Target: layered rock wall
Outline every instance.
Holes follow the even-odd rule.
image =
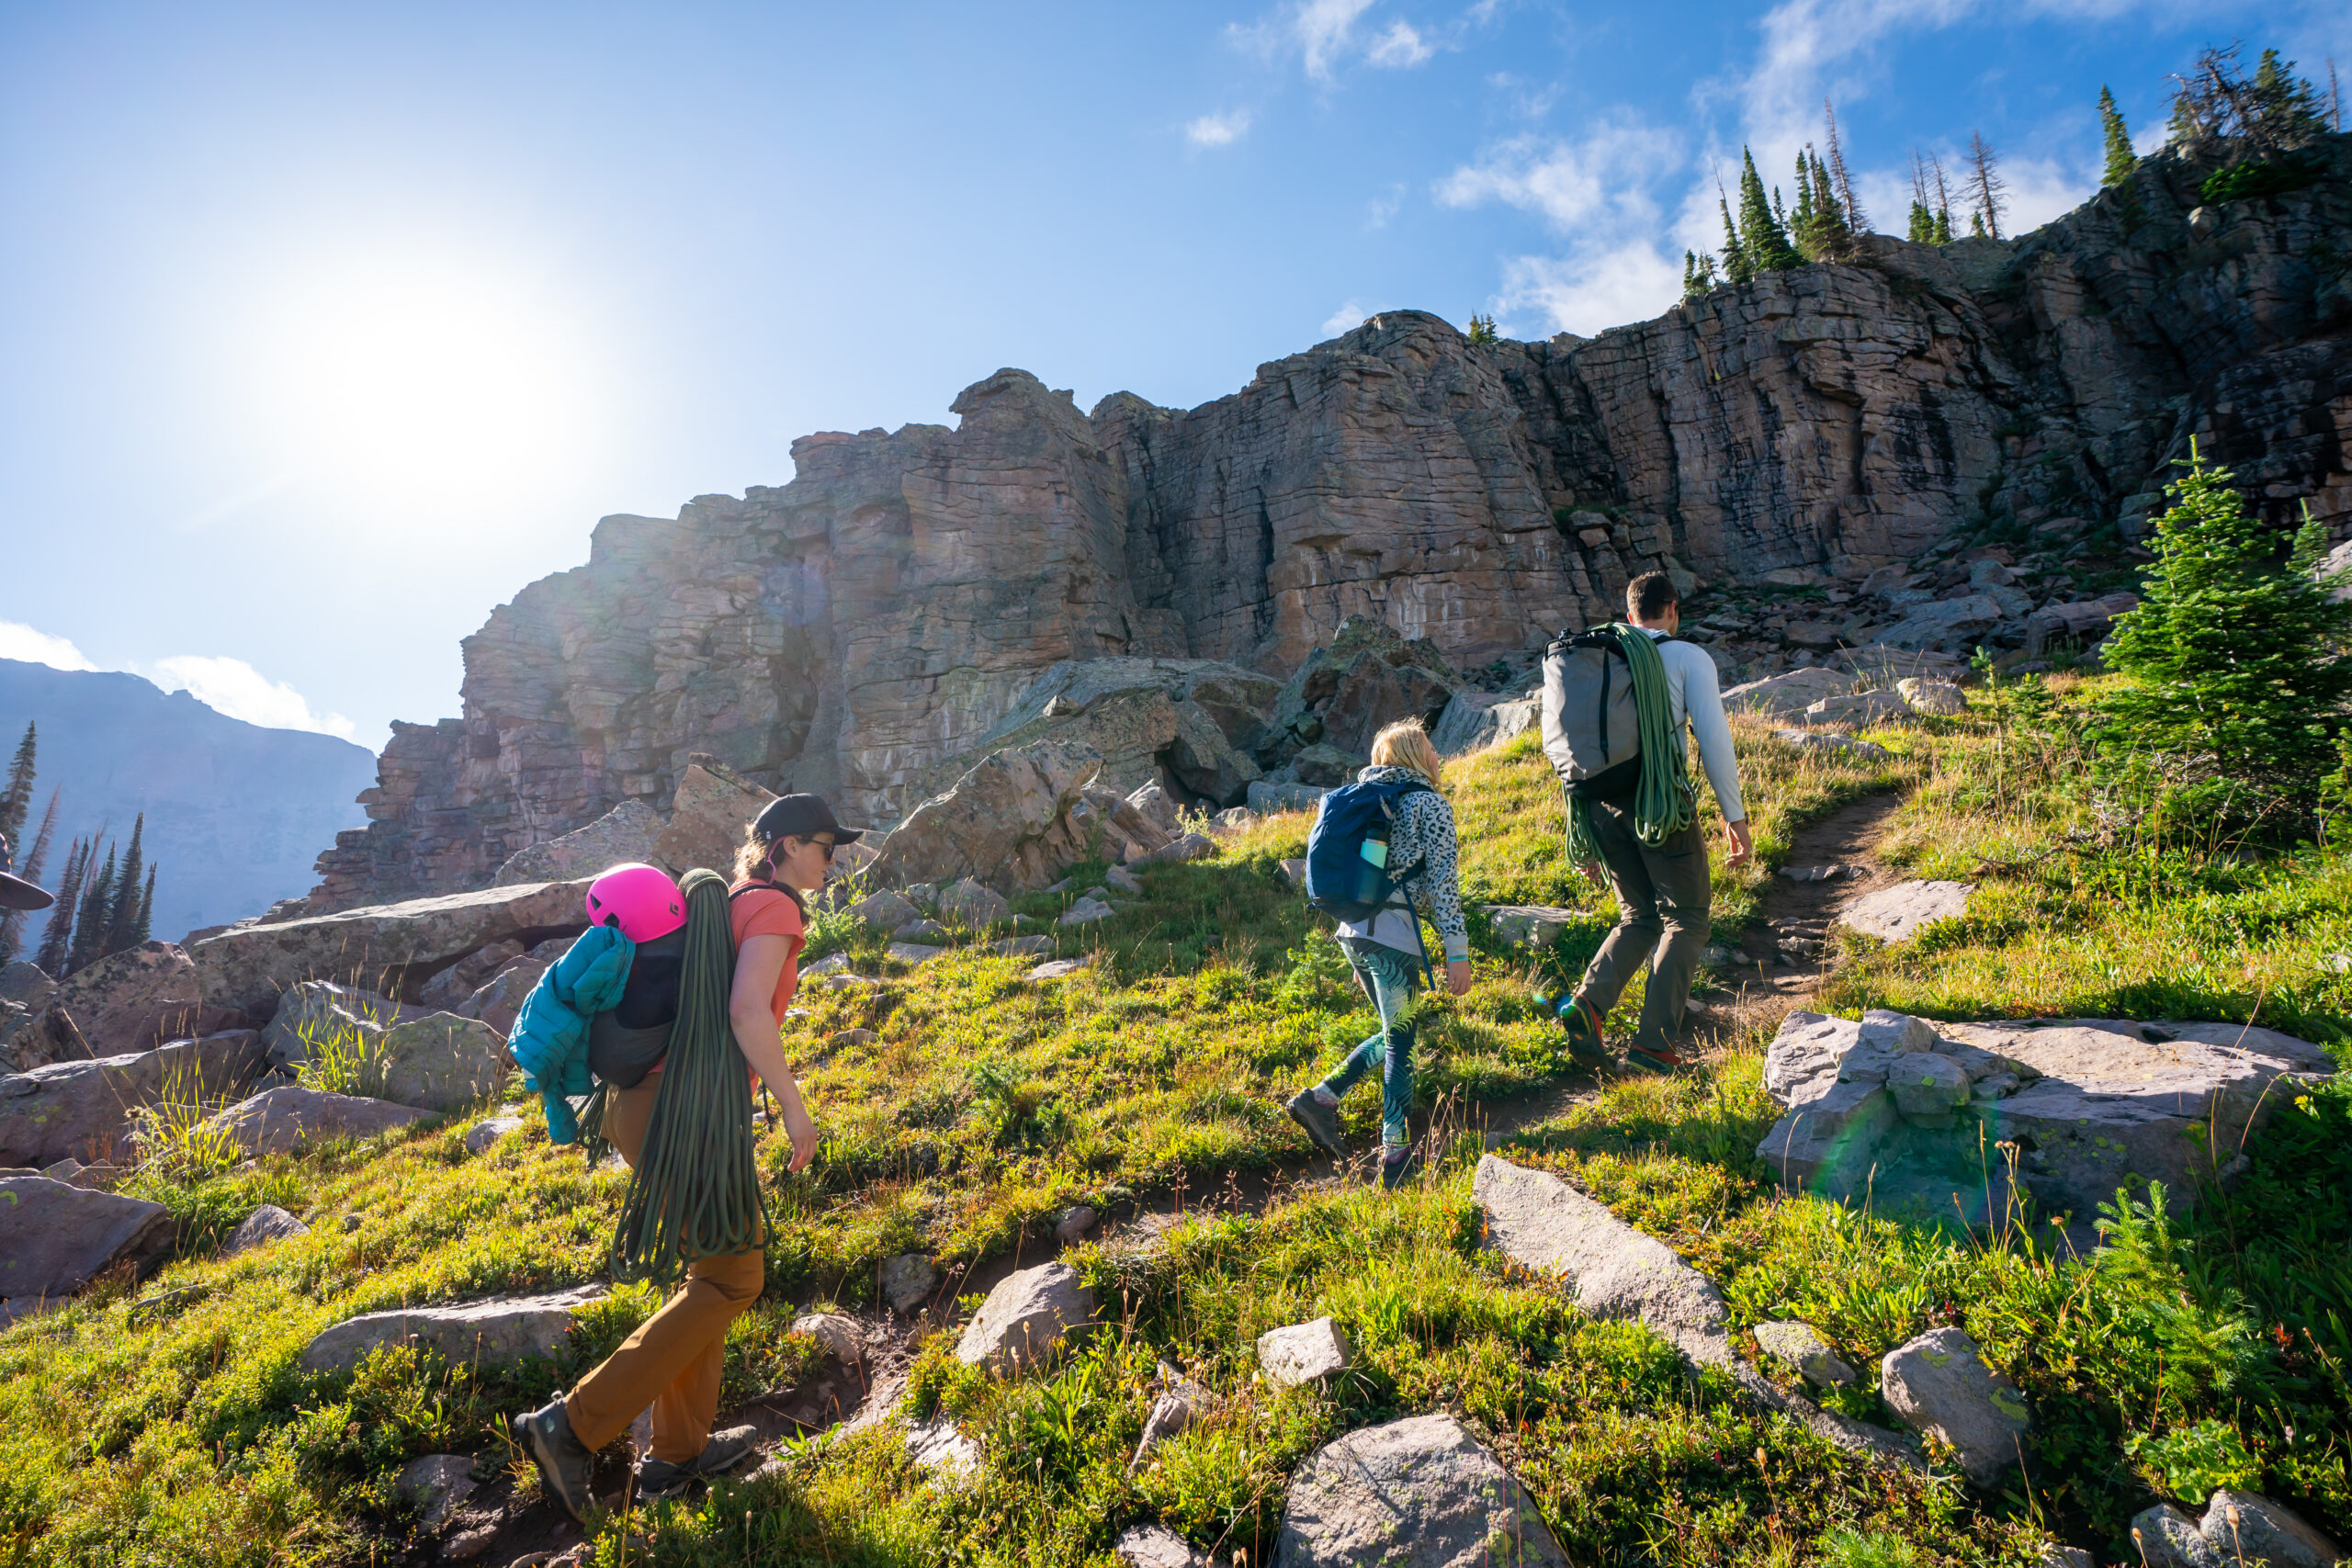
[[[322,857],[318,908],[481,886],[508,856],[630,801],[666,801],[694,750],[773,788],[826,792],[850,819],[892,820],[1016,708],[1027,686],[1063,661],[1114,657],[1220,660],[1284,679],[1353,614],[1374,617],[1465,667],[1539,644],[1562,624],[1612,615],[1632,574],[1658,568],[1707,582],[1782,570],[1857,580],[1964,526],[2083,517],[2136,536],[2192,435],[2241,473],[2282,525],[2305,502],[2339,535],[2352,529],[2352,285],[2330,239],[2352,227],[2352,141],[2332,138],[2329,176],[2298,192],[2199,209],[2197,184],[2228,150],[2169,151],[2142,162],[2132,184],[2018,242],[1965,241],[1938,249],[1872,236],[1860,262],[1770,274],[1595,338],[1473,345],[1435,316],[1396,311],[1261,369],[1242,391],[1186,412],[1117,393],[1087,414],[1022,370],[1001,370],[956,399],[960,424],[810,435],[794,444],[791,484],[693,501],[675,520],[605,518],[585,567],[533,583],[467,642],[463,718],[396,728],[361,829]]]

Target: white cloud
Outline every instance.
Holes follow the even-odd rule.
[[[1184,131],[1189,141],[1199,147],[1223,147],[1237,141],[1247,132],[1253,118],[1250,110],[1242,109],[1220,114],[1205,115],[1187,124]]]
[[[1376,37],[1367,51],[1366,58],[1373,65],[1390,68],[1408,67],[1420,63],[1430,58],[1433,52],[1418,30],[1405,21],[1397,20]]]
[[[30,626],[0,620],[0,659],[41,664],[66,671],[89,671],[97,668],[70,640],[39,631]]]
[[[1366,320],[1369,313],[1357,299],[1351,298],[1322,323],[1321,331],[1326,338],[1337,336],[1351,330]]]
[[[227,716],[263,727],[314,731],[351,739],[356,731],[352,721],[338,714],[314,712],[301,694],[281,682],[273,682],[243,660],[232,658],[184,655],[157,660],[148,677],[166,691],[187,690],[200,702]]]
[[[1553,330],[1590,336],[1607,329],[1654,318],[1680,293],[1680,260],[1667,260],[1652,241],[1634,240],[1611,248],[1585,248],[1566,258],[1529,255],[1509,260],[1498,305],[1505,312],[1539,311]]]
[[[1434,194],[1444,206],[1467,207],[1496,199],[1540,215],[1555,227],[1567,231],[1611,217],[1620,222],[1656,221],[1657,210],[1650,186],[1681,163],[1677,139],[1626,117],[1597,126],[1578,144],[1532,136],[1516,137],[1487,150],[1476,163],[1461,167],[1437,184]]]
[[[1377,230],[1385,227],[1402,208],[1406,187],[1402,182],[1391,184],[1383,193],[1370,201],[1367,209],[1367,228]]]

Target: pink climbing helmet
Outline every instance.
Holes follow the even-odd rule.
[[[586,897],[586,908],[592,923],[615,928],[633,942],[646,942],[677,931],[687,922],[684,896],[675,880],[658,867],[639,862],[613,866],[594,879]]]

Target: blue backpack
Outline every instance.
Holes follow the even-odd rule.
[[[1426,784],[1417,781],[1356,783],[1334,788],[1322,797],[1307,842],[1306,888],[1307,903],[1346,922],[1368,919],[1387,902],[1397,885],[1421,869],[1419,864],[1396,866],[1386,863],[1386,846],[1399,802],[1408,795],[1430,790]]]

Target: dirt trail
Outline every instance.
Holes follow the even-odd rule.
[[[1760,918],[1744,935],[1735,953],[1735,985],[1744,998],[1806,999],[1818,991],[1827,973],[1827,959],[1835,948],[1833,929],[1841,912],[1857,899],[1902,880],[1902,874],[1880,863],[1874,846],[1904,797],[1899,792],[1865,796],[1799,829],[1781,868],[1770,878]],[[1840,874],[1817,880],[1795,880],[1787,872],[1834,868]],[[1750,962],[1737,963],[1742,952]]]

